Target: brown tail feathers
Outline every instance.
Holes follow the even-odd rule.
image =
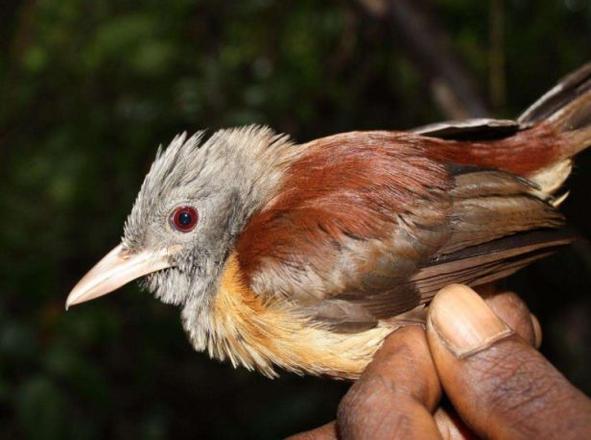
[[[591,63],[587,63],[579,69],[563,78],[549,91],[531,106],[519,117],[518,122],[525,127],[549,125],[560,133],[565,140],[565,144],[561,153],[563,159],[571,157],[591,145]]]
[[[456,140],[450,137],[433,145],[432,154],[439,159],[459,164],[472,165],[502,170],[526,177],[539,185],[544,192],[550,195],[557,191],[568,176],[572,168],[572,157],[591,145],[591,62],[567,76],[559,82],[521,115],[516,123],[506,130],[505,124],[512,121],[497,121],[504,123],[497,131],[500,136],[487,139],[461,139],[462,128],[456,128]],[[487,133],[495,135],[495,120],[488,120]]]

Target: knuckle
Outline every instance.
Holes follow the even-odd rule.
[[[346,432],[354,431],[354,427],[363,425],[370,414],[375,413],[380,409],[380,394],[383,399],[383,393],[379,393],[382,385],[372,378],[368,379],[363,379],[354,384],[349,390],[338,406],[337,413],[337,423],[341,431]]]
[[[381,377],[371,377],[366,379],[362,379],[352,386],[340,403],[337,412],[337,430],[341,439],[355,439],[410,438],[406,435],[402,435],[403,431],[409,434],[407,428],[411,425],[411,421],[405,410],[405,397],[395,392]]]
[[[533,420],[539,419],[540,415],[551,413],[555,403],[560,397],[558,390],[559,384],[556,372],[548,367],[543,358],[536,353],[521,349],[504,352],[501,347],[493,347],[474,360],[477,373],[476,381],[481,389],[482,405],[490,412],[498,414],[505,420],[526,431]]]

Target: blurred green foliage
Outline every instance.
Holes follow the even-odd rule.
[[[301,140],[345,130],[380,128],[406,128],[442,119],[421,76],[399,43],[399,36],[388,24],[369,17],[359,3],[340,0],[287,2],[268,0],[216,1],[27,0],[0,5],[0,173],[0,438],[147,438],[276,438],[329,421],[347,384],[320,379],[285,376],[275,382],[210,360],[192,351],[179,325],[178,312],[130,286],[110,297],[64,314],[64,297],[80,275],[117,241],[126,215],[159,143],[166,143],[178,132],[258,122],[268,124]],[[591,8],[585,0],[505,1],[507,106],[496,110],[499,116],[515,115],[563,74],[587,60],[591,54]],[[590,306],[591,254],[584,243],[521,273],[508,284],[523,292],[546,328],[546,354],[578,385],[591,392]],[[488,82],[488,2],[441,0],[432,9],[449,33],[454,51],[467,62],[485,96]],[[591,160],[584,154],[571,182],[573,192],[564,209],[586,238],[591,236],[586,189],[591,182]]]

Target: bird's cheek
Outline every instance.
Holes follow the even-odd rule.
[[[182,272],[176,268],[170,268],[146,276],[141,284],[154,295],[158,299],[163,302],[168,304],[179,305],[183,304],[188,296],[190,291],[190,279]]]

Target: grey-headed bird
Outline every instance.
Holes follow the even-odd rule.
[[[515,121],[482,119],[431,125],[411,132],[389,131],[348,132],[298,144],[267,128],[254,126],[216,131],[206,141],[203,134],[177,136],[165,151],[159,151],[125,224],[122,242],[103,258],[74,288],[67,299],[67,307],[104,295],[139,277],[146,288],[162,301],[180,306],[183,326],[196,350],[207,350],[211,356],[274,376],[276,366],[294,372],[355,378],[362,372],[386,336],[427,304],[438,289],[455,282],[476,286],[499,280],[573,240],[573,235],[563,229],[564,220],[557,208],[566,194],[560,190],[571,169],[573,156],[591,144],[591,63],[567,76]]]

